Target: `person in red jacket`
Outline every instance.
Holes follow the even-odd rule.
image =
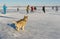
[[[31,7],[31,12],[35,11],[34,10],[34,7],[32,5]]]

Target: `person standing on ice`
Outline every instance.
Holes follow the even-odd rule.
[[[58,11],[58,6],[54,6],[56,7],[56,11]]]
[[[45,14],[45,6],[44,7],[43,5],[42,10]]]
[[[54,6],[52,6],[53,11],[54,10]]]
[[[34,10],[37,10],[36,6],[34,6]]]
[[[7,7],[4,3],[3,8],[3,13],[6,14],[6,9]]]
[[[29,4],[26,8],[27,15],[29,12]]]
[[[19,8],[17,8],[17,13],[19,10]]]
[[[31,12],[35,11],[34,10],[34,7],[32,5],[31,7]]]

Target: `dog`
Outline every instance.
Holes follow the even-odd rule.
[[[12,22],[15,24],[17,32],[18,31],[21,29],[24,31],[24,29],[28,19],[28,16],[25,15],[24,18],[17,21]]]

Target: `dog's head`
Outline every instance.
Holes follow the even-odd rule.
[[[28,20],[28,16],[26,14],[24,17],[24,20],[28,21],[26,20]]]

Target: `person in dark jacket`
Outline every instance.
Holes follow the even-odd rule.
[[[17,8],[17,13],[19,10],[19,8]]]
[[[43,5],[42,10],[45,14],[45,6],[44,7]]]
[[[35,5],[34,10],[37,10],[36,6]]]
[[[56,5],[56,11],[58,11],[58,7]]]
[[[54,10],[54,6],[52,6],[53,11]]]

